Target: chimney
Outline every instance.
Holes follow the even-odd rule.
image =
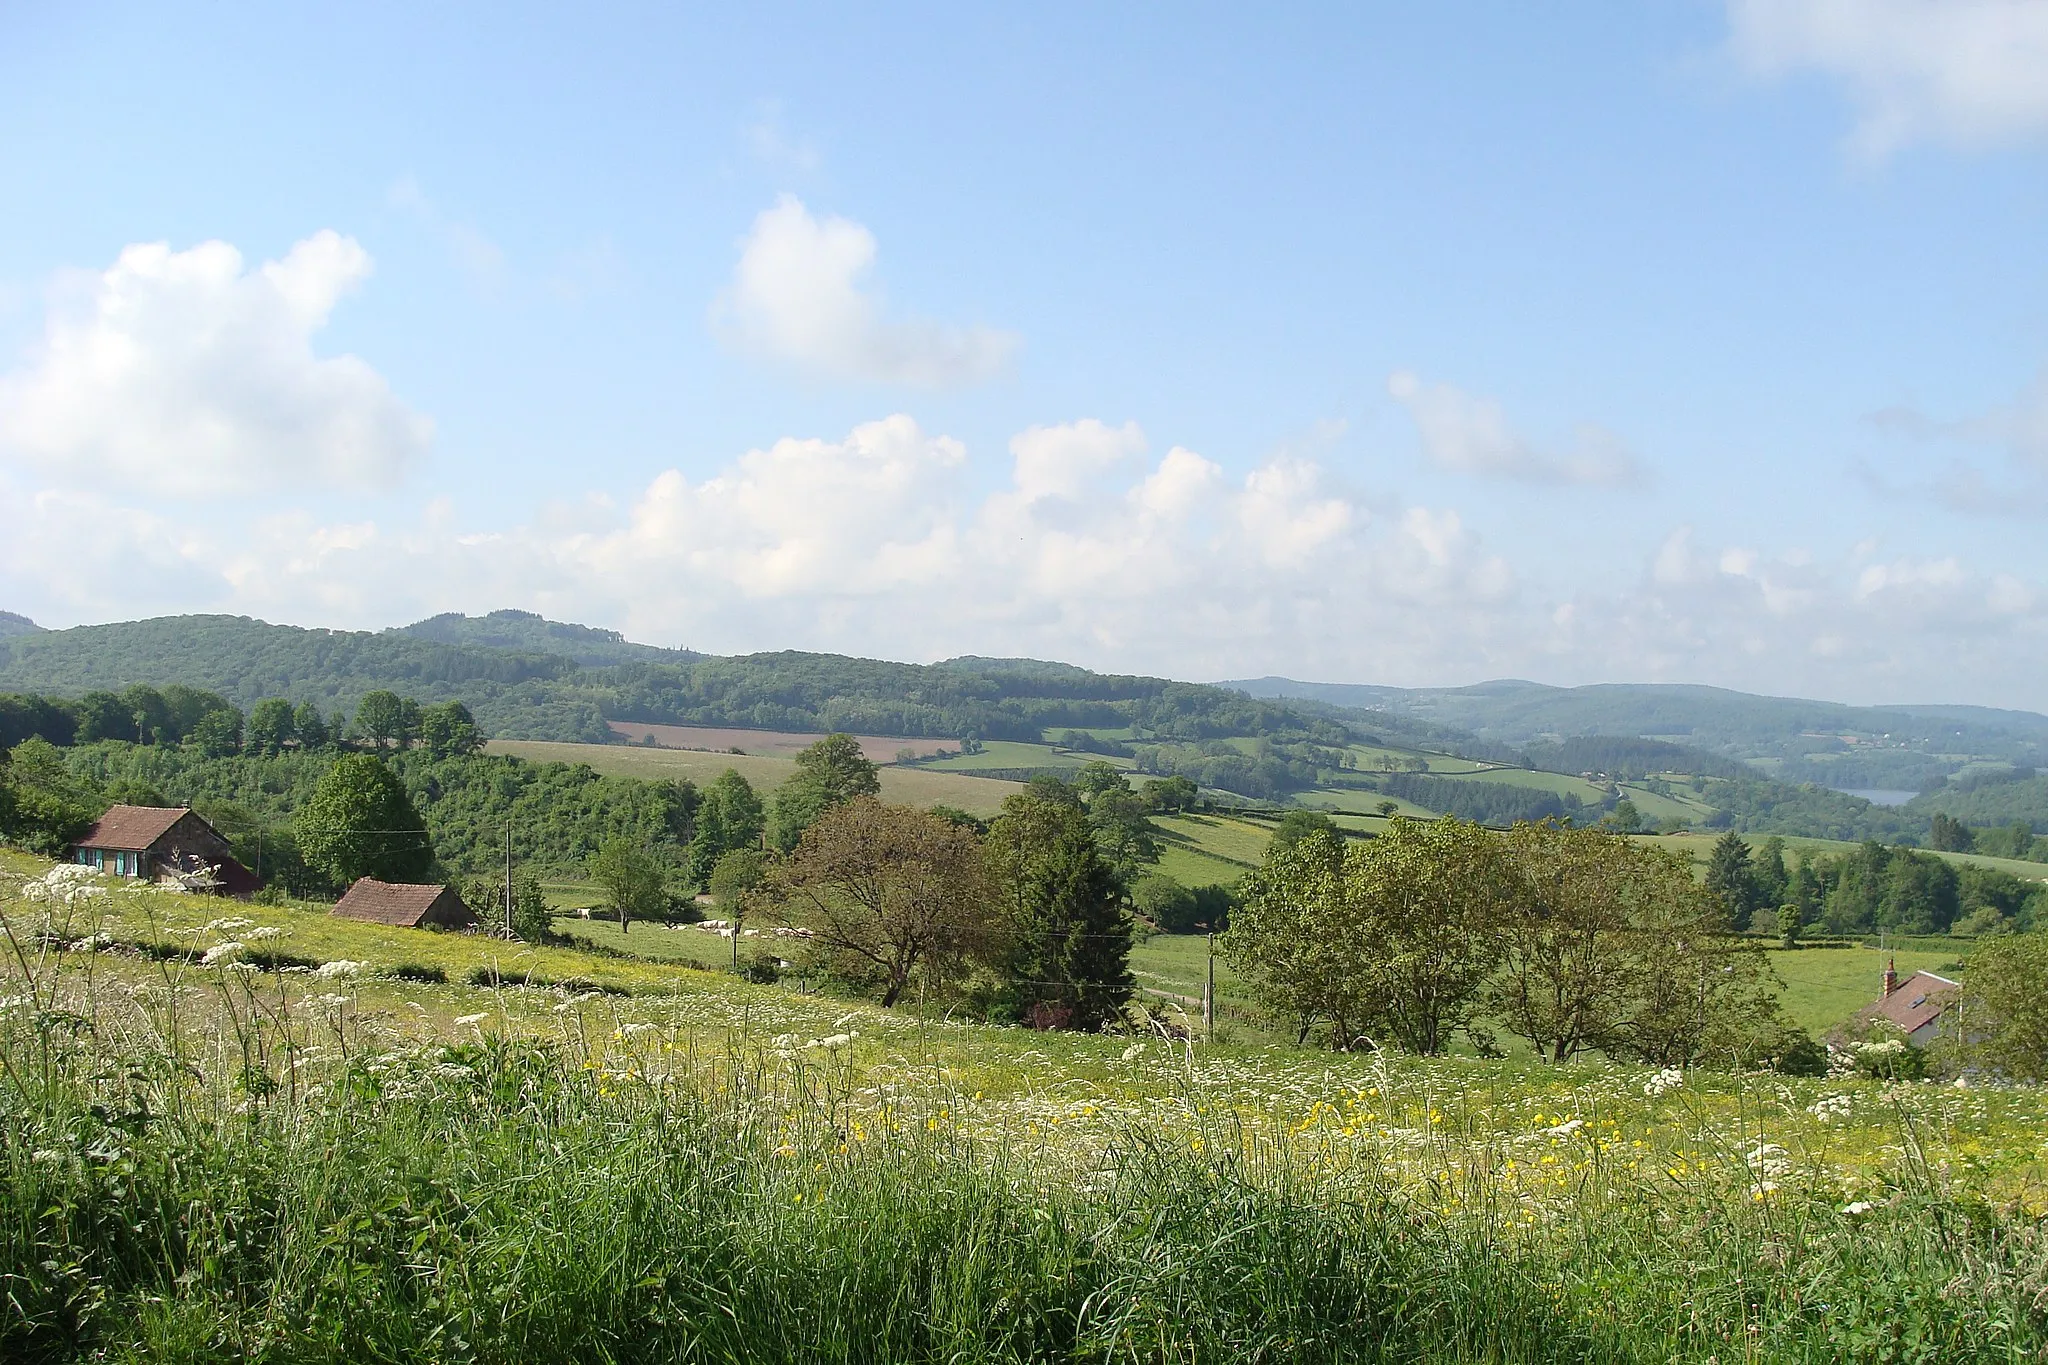
[[[1895,968],[1895,958],[1888,958],[1886,968],[1882,977],[1882,996],[1887,997],[1898,988],[1898,975]]]

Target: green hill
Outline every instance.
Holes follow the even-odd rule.
[[[620,632],[549,620],[533,613],[506,609],[476,618],[449,612],[385,632],[452,645],[561,656],[585,666],[601,667],[630,662],[685,663],[705,656],[689,650],[674,650],[627,641]]]
[[[2048,763],[2048,716],[2029,712],[1954,705],[1851,706],[1823,701],[1760,696],[1715,687],[1663,684],[1602,684],[1563,689],[1514,679],[1457,688],[1411,689],[1365,685],[1311,683],[1268,677],[1224,684],[1261,698],[1311,701],[1469,731],[1480,739],[1525,746],[1586,736],[1627,736],[1663,740],[1750,763],[1780,780],[1846,789],[1919,790],[1979,760],[2030,765]]]

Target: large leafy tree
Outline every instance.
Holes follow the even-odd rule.
[[[1697,888],[1689,866],[1677,856],[1593,829],[1525,823],[1507,835],[1507,845],[1521,879],[1521,894],[1504,903],[1496,922],[1502,962],[1486,993],[1492,1017],[1550,1061],[1565,1062],[1589,1048],[1610,1049],[1618,1045],[1632,1010],[1646,953],[1662,951],[1647,927],[1668,917],[1650,910],[1664,901],[1697,902]]]
[[[828,810],[806,829],[795,852],[777,872],[773,891],[785,912],[813,931],[813,944],[841,975],[870,977],[880,986],[882,1005],[893,1007],[917,975],[944,976],[986,952],[997,929],[982,864],[981,845],[972,830],[919,810],[885,804],[870,796],[858,796]]]
[[[1970,1062],[2015,1079],[2033,1081],[2048,1079],[2048,932],[1989,934],[1972,952],[1960,1001],[1960,1026],[1951,1032],[1966,1050]]]
[[[422,819],[397,777],[373,754],[350,754],[340,759],[325,773],[293,821],[297,844],[306,864],[339,887],[365,875],[387,881],[416,881],[426,876],[434,864],[434,852]]]
[[[661,866],[640,843],[626,837],[615,837],[606,841],[589,865],[590,878],[604,888],[609,905],[617,915],[622,933],[629,931],[631,920],[658,918],[666,908],[666,893]]]
[[[297,738],[294,710],[290,702],[281,698],[268,698],[258,702],[250,712],[246,728],[245,743],[249,751],[261,756],[273,756],[283,751],[288,744]]]
[[[1345,1047],[1363,1031],[1368,1013],[1368,945],[1358,903],[1346,893],[1344,839],[1333,830],[1315,829],[1290,842],[1273,841],[1261,866],[1245,878],[1228,929],[1217,942],[1226,962],[1267,1006],[1293,1023],[1298,1042],[1304,1042],[1318,1026],[1328,1025],[1333,1046]]]
[[[484,745],[483,736],[468,708],[458,699],[425,708],[419,714],[418,731],[422,746],[432,757],[438,759],[474,753]]]
[[[695,828],[688,850],[689,878],[695,886],[708,890],[711,874],[721,858],[730,851],[758,849],[766,825],[762,800],[744,776],[729,767],[705,789],[695,811]]]
[[[1120,1014],[1134,987],[1129,968],[1130,923],[1123,905],[1123,886],[1116,870],[1102,854],[1098,829],[1080,805],[1030,792],[1008,797],[986,840],[986,866],[1005,921],[1005,946],[999,960],[1005,1011],[1041,1027],[1095,1029]]]
[[[831,734],[809,746],[796,756],[796,771],[776,792],[772,837],[775,845],[784,852],[793,851],[810,826],[827,812],[863,796],[875,797],[881,791],[877,766],[865,757],[857,740],[849,734]]]
[[[1396,818],[1379,838],[1354,845],[1346,854],[1346,879],[1360,904],[1371,958],[1372,1016],[1383,1033],[1409,1051],[1430,1055],[1444,1052],[1460,1030],[1484,1042],[1475,1022],[1500,953],[1496,917],[1521,894],[1515,871],[1499,839],[1478,825],[1450,818],[1424,822]]]
[[[1311,829],[1291,843],[1274,840],[1264,865],[1247,879],[1222,945],[1228,961],[1263,997],[1293,1018],[1302,1036],[1326,1020],[1334,1047],[1382,1040],[1425,1055],[1443,1052],[1460,1030],[1484,1041],[1476,1022],[1500,951],[1494,924],[1501,908],[1521,894],[1514,869],[1496,837],[1476,825],[1448,818],[1428,823],[1396,818],[1380,838],[1348,845],[1328,830]]]
[[[416,736],[421,717],[420,709],[416,703],[391,691],[379,689],[367,693],[358,704],[354,720],[355,730],[375,747],[406,747]]]

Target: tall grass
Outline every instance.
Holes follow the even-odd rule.
[[[1334,1169],[1233,1117],[1189,1135],[1135,1122],[1070,1156],[949,1126],[943,1087],[920,1096],[735,1030],[716,1042],[608,1018],[604,999],[555,1014],[551,1035],[472,1025],[466,1042],[428,1042],[355,1012],[346,992],[308,977],[107,957],[15,940],[0,1022],[0,1359],[542,1361],[1797,1360],[2012,1361],[2042,1358],[2048,1258],[2035,1223],[1953,1197],[1902,1129],[1899,1191],[1882,1218],[1846,1219],[1823,1197],[1764,1197],[1747,1174],[1660,1183],[1591,1168],[1564,1209],[1535,1213],[1485,1161],[1448,1166],[1442,1186],[1421,1193],[1365,1161]],[[493,1009],[493,992],[423,985]]]

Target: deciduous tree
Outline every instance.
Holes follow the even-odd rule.
[[[375,755],[352,753],[341,758],[321,779],[293,822],[297,843],[308,866],[327,877],[334,886],[344,886],[362,876],[401,882],[421,880],[433,865],[434,854],[422,820],[401,783]]]
[[[978,839],[968,830],[914,809],[884,804],[870,796],[859,796],[827,810],[806,829],[793,855],[777,872],[773,888],[785,912],[813,931],[815,946],[828,957],[845,957],[880,983],[883,1006],[894,1006],[917,973],[948,974],[989,947],[997,929]]]
[[[625,837],[608,839],[590,863],[590,875],[606,892],[608,904],[617,914],[622,933],[628,932],[631,920],[659,918],[666,910],[666,897],[661,866],[639,844]]]
[[[862,796],[876,796],[880,789],[878,767],[864,756],[856,739],[846,734],[831,734],[809,746],[796,757],[796,771],[776,792],[772,835],[774,844],[786,853],[795,849],[805,830],[828,811]]]

